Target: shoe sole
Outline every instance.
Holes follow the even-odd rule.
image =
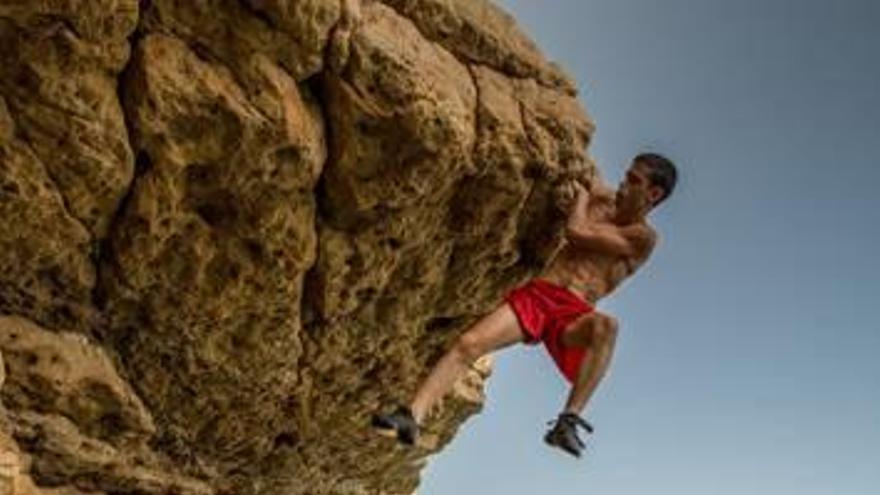
[[[379,435],[384,437],[389,438],[399,439],[399,435],[396,429],[389,429],[374,427],[375,432]]]
[[[393,428],[383,428],[374,426],[373,428],[378,435],[388,438],[398,440],[396,441],[402,445],[409,446],[418,446],[418,441],[416,440],[408,441],[401,437],[400,432]]]
[[[569,454],[579,459],[581,456],[581,452],[579,451],[570,450],[561,444],[557,443],[553,440],[548,437],[545,437],[544,440],[546,444]]]

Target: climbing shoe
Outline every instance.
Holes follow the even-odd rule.
[[[547,444],[561,449],[578,458],[581,456],[581,452],[585,447],[584,442],[578,437],[577,428],[579,426],[585,429],[589,434],[593,434],[593,427],[586,421],[574,413],[561,413],[555,421],[548,422],[548,425],[553,427],[545,435],[544,440]]]
[[[371,425],[378,430],[380,434],[392,437],[396,437],[402,444],[414,446],[418,438],[419,427],[414,418],[410,409],[405,406],[398,406],[394,412],[387,414],[375,414],[372,419]]]

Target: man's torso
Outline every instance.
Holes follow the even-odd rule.
[[[633,274],[650,256],[651,249],[646,249],[632,256],[609,255],[578,247],[574,243],[566,242],[545,270],[540,277],[576,292],[593,305],[597,300],[609,294],[619,286],[621,282]],[[614,214],[614,196],[591,200],[588,206],[588,217],[590,222],[609,222]]]

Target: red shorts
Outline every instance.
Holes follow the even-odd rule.
[[[506,302],[510,304],[526,336],[526,344],[534,345],[542,341],[561,372],[570,383],[575,381],[587,349],[579,347],[570,347],[562,345],[561,336],[568,326],[579,317],[593,311],[593,307],[570,290],[542,279],[533,279],[527,283],[510,291],[505,297]]]

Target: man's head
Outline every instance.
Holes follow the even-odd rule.
[[[646,153],[635,156],[618,190],[616,200],[618,209],[633,212],[648,211],[666,199],[673,192],[677,179],[677,172],[673,163],[662,155],[651,153]]]

